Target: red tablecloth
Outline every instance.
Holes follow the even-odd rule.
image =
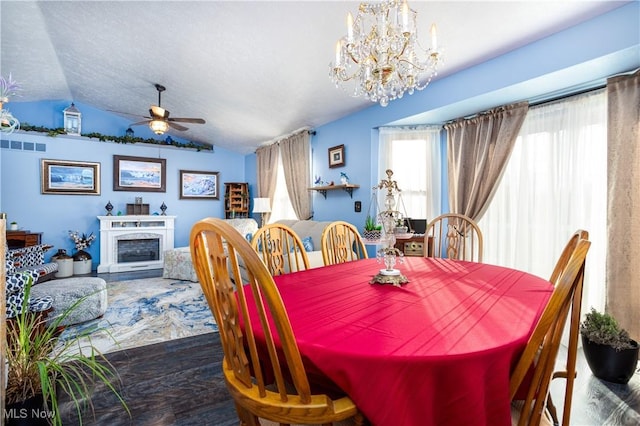
[[[429,258],[409,257],[399,269],[411,281],[401,287],[368,283],[381,267],[374,258],[279,276],[275,278],[286,308],[301,352],[306,361],[330,378],[352,398],[372,424],[382,426],[415,425],[510,425],[509,400],[509,375],[512,364],[523,348],[553,289],[548,281],[523,272],[491,265]]]

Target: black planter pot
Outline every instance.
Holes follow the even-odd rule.
[[[74,261],[79,261],[90,260],[92,259],[91,255],[87,252],[83,250],[78,250],[77,252],[72,255]]]
[[[44,409],[43,395],[37,395],[24,401],[8,404],[5,408],[5,426],[43,426],[51,424],[47,419],[52,417]]]
[[[638,342],[634,341],[635,348],[617,351],[610,346],[592,342],[587,338],[582,336],[583,349],[587,362],[594,376],[603,380],[615,383],[624,384],[628,383],[635,371],[638,362],[639,350]]]

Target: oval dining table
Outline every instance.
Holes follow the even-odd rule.
[[[309,371],[321,373],[349,395],[373,426],[510,425],[509,377],[511,369],[525,345],[553,290],[549,281],[521,271],[488,264],[432,258],[407,257],[398,269],[410,281],[400,287],[369,283],[382,267],[375,259],[367,259],[303,271],[274,277],[290,320],[302,357]]]

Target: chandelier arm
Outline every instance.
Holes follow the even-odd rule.
[[[356,72],[349,76],[350,75],[346,75],[346,72],[344,78],[340,73],[336,71],[339,68],[334,68],[334,76],[341,81],[346,82],[351,80],[357,77],[358,76],[358,72]]]
[[[398,56],[399,58],[403,56],[407,47],[409,43],[409,39],[408,37],[404,37],[404,43],[402,49],[402,50]]]
[[[406,59],[402,58],[400,58],[399,61],[400,62],[406,63],[416,68],[421,71],[425,71],[428,67],[422,67],[419,65]]]

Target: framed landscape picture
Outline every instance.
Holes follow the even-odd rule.
[[[331,168],[345,166],[344,151],[344,144],[336,146],[329,148],[328,152],[329,162],[329,167]]]
[[[159,192],[166,192],[166,159],[125,156],[114,155],[113,186],[113,191]]]
[[[180,170],[180,199],[219,199],[219,172],[194,171],[190,170]]]
[[[41,159],[41,194],[59,194],[96,195],[100,195],[100,162],[87,162]]]

